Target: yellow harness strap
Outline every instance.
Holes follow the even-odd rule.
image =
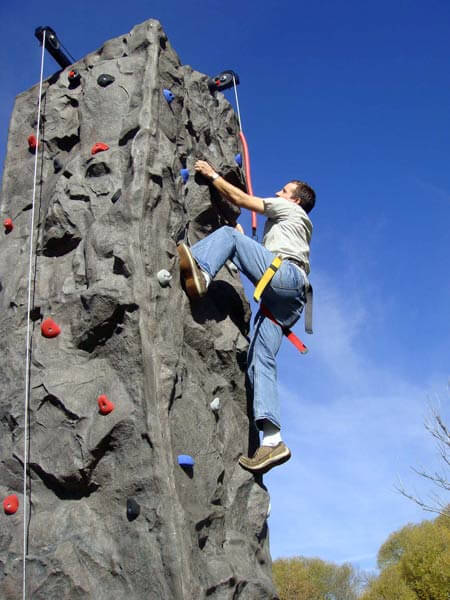
[[[282,262],[282,258],[280,256],[276,256],[261,278],[258,282],[255,288],[254,295],[254,299],[257,303],[259,301],[266,287],[270,282],[273,277],[279,268]]]

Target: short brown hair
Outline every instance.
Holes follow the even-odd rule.
[[[296,185],[295,189],[292,193],[292,197],[300,200],[300,204],[304,210],[308,213],[312,210],[315,204],[316,195],[313,189],[305,182],[297,180],[293,180],[289,183],[292,183]]]

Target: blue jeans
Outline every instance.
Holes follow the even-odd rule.
[[[255,320],[254,329],[248,352],[247,365],[248,380],[253,393],[253,405],[254,419],[258,428],[262,428],[263,420],[267,419],[280,428],[280,405],[277,386],[276,356],[281,344],[283,333],[281,328],[258,311]],[[223,226],[193,246],[191,251],[198,265],[213,278],[228,259],[256,285],[276,255],[257,242],[228,226]],[[285,260],[264,291],[261,300],[281,326],[290,327],[298,320],[302,312],[305,300],[305,279],[300,269]]]

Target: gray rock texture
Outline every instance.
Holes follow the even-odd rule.
[[[238,213],[194,174],[193,162],[202,156],[231,180],[243,186],[243,177],[233,158],[240,149],[236,116],[222,94],[208,91],[207,76],[182,65],[157,20],[149,20],[74,64],[82,77],[78,85],[69,84],[67,68],[44,82],[34,233],[35,257],[32,282],[32,348],[29,419],[29,513],[26,576],[27,598],[47,600],[275,599],[267,534],[268,495],[263,484],[237,465],[239,454],[254,450],[255,439],[250,430],[245,385],[245,365],[250,312],[238,275],[224,266],[205,299],[191,306],[180,285],[175,245],[183,238],[191,244],[223,224],[234,224]],[[24,414],[29,242],[34,158],[26,140],[36,127],[38,85],[17,97],[11,121],[1,197],[1,219],[13,218],[14,230],[0,233],[0,498],[16,493],[21,506],[14,515],[0,514],[0,597],[5,600],[22,598]],[[41,322],[50,317],[62,328],[59,337],[42,337]],[[96,398],[104,393],[114,404],[114,411],[101,415]],[[183,470],[176,460],[181,453],[194,457],[195,467]],[[160,284],[156,275],[164,268],[173,276],[166,287]],[[91,147],[100,141],[110,148],[92,156]],[[115,78],[104,87],[97,82],[102,73]],[[162,93],[166,87],[176,96],[169,104]],[[187,167],[191,175],[185,184],[179,171]],[[210,408],[215,397],[220,399],[218,410]]]

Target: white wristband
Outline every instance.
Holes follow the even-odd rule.
[[[211,181],[215,181],[216,179],[220,177],[220,176],[218,173],[214,173],[211,177]]]

